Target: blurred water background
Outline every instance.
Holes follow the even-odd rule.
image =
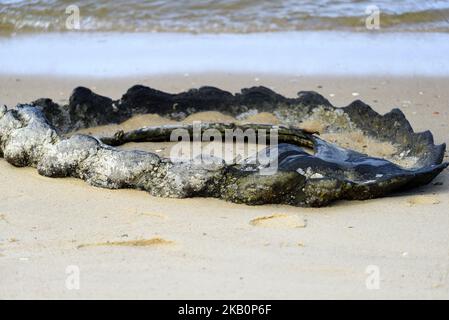
[[[66,8],[71,5],[77,5],[80,10],[81,31],[88,32],[172,32],[195,33],[239,33],[330,30],[335,31],[366,31],[365,22],[367,15],[366,9],[374,5],[379,9],[381,17],[381,31],[410,32],[449,32],[449,0],[378,0],[374,1],[358,0],[181,0],[152,0],[148,1],[136,0],[85,0],[81,1],[65,0],[0,0],[0,33],[9,34],[36,32],[66,32]]]
[[[212,72],[274,73],[300,75],[314,74],[383,75],[430,75],[449,76],[449,0],[374,0],[175,0],[116,0],[112,1],[100,0],[0,0],[0,74],[46,74],[111,77],[141,74]],[[378,24],[378,28],[367,28],[367,21]],[[77,28],[68,28],[75,26],[73,18],[79,13]]]

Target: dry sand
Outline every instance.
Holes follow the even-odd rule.
[[[91,187],[82,181],[73,179],[52,179],[39,176],[34,169],[13,167],[0,159],[0,298],[179,298],[263,298],[370,298],[449,298],[449,173],[445,171],[430,185],[392,197],[361,202],[339,202],[330,207],[316,209],[274,205],[244,206],[213,199],[166,199],[151,197],[147,193],[133,190],[108,190]],[[335,105],[343,106],[355,99],[361,99],[383,114],[395,106],[402,109],[416,130],[432,129],[437,143],[447,142],[449,137],[449,78],[380,78],[294,77],[267,75],[208,74],[204,75],[171,75],[155,77],[114,79],[41,78],[28,76],[0,76],[0,102],[10,106],[42,97],[49,97],[63,103],[75,86],[84,85],[99,93],[117,98],[131,85],[138,83],[173,92],[203,85],[212,85],[234,91],[246,86],[265,85],[285,95],[294,96],[298,90],[317,90]],[[73,269],[70,265],[78,267],[80,272],[80,290],[69,290],[65,284]],[[377,290],[367,285],[373,265],[379,270],[380,284]]]

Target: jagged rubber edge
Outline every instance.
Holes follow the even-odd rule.
[[[62,131],[70,131],[76,129],[85,122],[87,127],[123,122],[136,114],[155,113],[161,116],[170,116],[177,112],[183,112],[187,115],[194,112],[207,111],[219,111],[234,116],[252,108],[261,111],[273,112],[280,105],[294,108],[298,106],[307,107],[311,110],[319,105],[335,109],[342,109],[361,130],[370,135],[379,138],[384,141],[392,141],[404,148],[412,148],[416,154],[421,153],[423,157],[421,161],[423,165],[430,165],[442,163],[446,146],[445,144],[435,145],[432,133],[428,131],[415,133],[411,125],[401,110],[393,109],[382,116],[361,100],[356,100],[347,106],[341,108],[333,106],[328,100],[321,95],[313,91],[300,91],[297,98],[287,98],[265,87],[254,87],[242,89],[240,93],[233,94],[215,87],[203,87],[175,94],[168,93],[140,85],[130,87],[120,100],[115,100],[96,94],[89,89],[82,87],[75,88],[70,98],[68,105],[61,106],[48,99],[39,99],[32,103],[40,108],[54,126]],[[423,146],[427,149],[422,152],[416,149]]]

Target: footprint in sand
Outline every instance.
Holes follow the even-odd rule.
[[[415,196],[407,199],[407,203],[409,206],[420,205],[431,205],[438,204],[441,202],[440,201],[437,197],[428,195],[422,195],[418,196]]]
[[[174,244],[174,242],[160,238],[152,238],[150,239],[131,240],[125,241],[111,241],[95,243],[82,244],[78,246],[77,245],[77,249],[88,247],[110,246],[114,246],[137,247],[145,247],[154,246],[169,245]]]
[[[6,216],[5,214],[0,214],[0,221],[4,221],[4,222],[8,223],[8,219],[7,221]]]
[[[274,214],[274,215],[258,217],[250,221],[251,225],[259,227],[278,228],[305,228],[307,225],[307,221],[303,218],[296,215],[278,214]]]
[[[164,220],[169,218],[164,214],[158,213],[146,212],[140,213],[141,216],[144,216],[151,217],[160,219]]]

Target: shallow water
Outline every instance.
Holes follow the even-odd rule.
[[[135,0],[86,0],[78,4],[80,13],[80,31],[95,32],[178,32],[201,33],[242,33],[311,30],[366,31],[365,21],[368,15],[367,10],[374,3],[380,11],[380,30],[391,31],[449,31],[449,0],[418,1],[414,0],[378,0],[374,2],[366,0],[281,0],[277,1],[261,0],[181,0],[177,1],[165,0],[139,1]],[[26,32],[67,31],[66,22],[68,15],[66,11],[67,7],[74,4],[74,0],[0,0],[0,33],[9,34]]]
[[[445,76],[449,75],[449,61],[446,56],[449,51],[449,33],[383,33],[375,34],[314,31],[315,32],[279,32],[275,33],[199,35],[172,33],[77,33],[26,35],[9,38],[0,38],[0,74],[20,74],[111,77],[136,75],[177,74],[184,76],[197,72],[258,73],[267,73],[297,75],[432,75]]]

